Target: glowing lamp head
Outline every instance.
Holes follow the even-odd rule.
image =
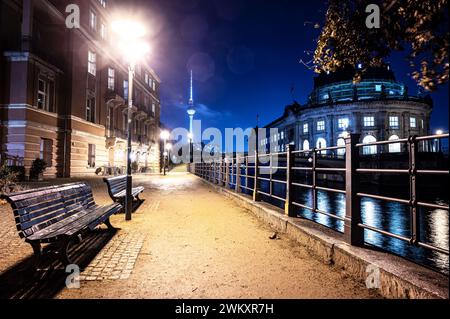
[[[168,143],[166,146],[166,150],[168,151],[172,150],[173,146],[171,143]]]
[[[194,136],[192,133],[188,133],[188,138],[189,140],[193,140]]]
[[[112,23],[111,26],[112,31],[120,36],[121,38],[131,40],[141,38],[146,35],[147,31],[145,27],[141,24],[138,22],[130,20],[117,20]]]
[[[194,116],[196,113],[197,112],[193,109],[188,109],[187,113],[188,113],[189,116]]]
[[[438,135],[442,135],[444,133],[443,130],[440,129],[436,131],[437,136]]]
[[[146,35],[146,28],[141,24],[135,21],[129,20],[119,20],[112,23],[111,28],[113,32],[117,34],[119,38],[119,48],[122,52],[123,55],[129,63],[135,63],[141,59],[144,56],[150,52],[150,48],[148,44],[140,39]]]

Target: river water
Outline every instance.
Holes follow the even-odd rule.
[[[410,208],[403,204],[366,198],[361,198],[361,210],[363,223],[395,234],[410,238]],[[449,256],[441,253],[410,245],[406,242],[377,233],[369,230],[365,230],[365,241],[367,245],[377,247],[417,263],[424,265],[447,275],[449,274]],[[420,208],[421,242],[449,250],[449,211],[440,209],[428,209]],[[341,194],[323,191],[318,191],[317,196],[318,209],[344,218],[345,212],[345,195]],[[343,222],[319,213],[314,213],[306,209],[297,208],[297,213],[299,217],[308,219],[340,232],[343,232],[344,227]],[[311,190],[302,188],[296,187],[294,198],[295,202],[312,207],[313,196]],[[272,190],[274,195],[285,198],[285,184],[273,183]],[[262,195],[263,200],[283,209],[285,202]],[[262,192],[270,193],[270,182],[261,180],[260,185]],[[442,204],[448,204],[448,198],[444,200],[436,198],[432,201]],[[253,182],[250,178],[248,187],[253,188]],[[240,185],[245,185],[246,181],[242,177]],[[343,189],[343,184],[339,187],[332,187]],[[250,194],[248,190],[243,192]]]

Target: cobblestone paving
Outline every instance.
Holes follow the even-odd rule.
[[[80,275],[80,280],[85,281],[120,280],[128,279],[132,273],[135,266],[136,260],[142,248],[145,238],[145,234],[133,233],[120,233],[109,242],[89,265]]]
[[[8,205],[2,205],[0,208],[0,273],[4,271],[13,265],[21,259],[28,257],[32,255],[32,250],[30,245],[21,240],[17,232],[13,214]]]

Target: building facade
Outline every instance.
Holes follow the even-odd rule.
[[[305,105],[295,103],[286,107],[282,116],[265,127],[279,130],[276,134],[270,134],[267,129],[267,136],[259,139],[260,146],[271,152],[284,152],[287,144],[295,145],[296,150],[305,150],[345,145],[345,137],[351,133],[361,134],[361,143],[400,139],[415,135],[426,135],[430,133],[430,120],[433,104],[431,98],[420,96],[412,96],[408,94],[408,88],[403,84],[397,81],[389,66],[385,68],[370,69],[357,84],[352,81],[356,70],[346,70],[333,74],[322,74],[315,78],[314,89]],[[402,146],[397,143],[386,147],[370,146],[363,148],[363,153],[369,155],[382,152],[399,153],[403,151]],[[345,149],[337,150],[337,155],[344,155]],[[422,150],[428,150],[428,145],[420,145]]]
[[[7,160],[10,165],[24,165],[27,177],[33,161],[37,158],[45,159],[47,166],[45,177],[67,177],[92,174],[100,168],[110,170],[115,167],[122,168],[126,165],[126,137],[128,86],[128,66],[117,53],[117,40],[112,32],[108,32],[114,1],[108,0],[0,0],[0,152],[2,161]],[[160,166],[159,132],[160,120],[159,78],[146,62],[136,67],[134,87],[132,130],[133,150],[132,154],[133,166],[141,171],[159,172]],[[80,8],[80,28],[70,28],[66,27],[67,7],[74,4]]]

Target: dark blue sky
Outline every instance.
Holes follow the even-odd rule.
[[[162,122],[170,127],[188,127],[186,108],[189,91],[189,70],[193,68],[195,85],[194,91],[198,112],[197,119],[201,119],[203,127],[215,127],[222,129],[229,127],[253,127],[256,123],[256,115],[260,114],[260,124],[267,124],[282,114],[286,105],[292,103],[291,86],[295,85],[294,98],[303,105],[312,89],[314,73],[299,63],[300,58],[308,59],[305,51],[314,49],[319,30],[314,29],[312,23],[323,21],[327,4],[324,0],[310,1],[268,0],[147,0],[143,2],[148,11],[144,13],[151,32],[151,41],[153,49],[151,65],[162,79],[161,97],[162,101]],[[435,103],[432,121],[433,129],[441,128],[448,130],[448,104],[449,98],[448,85],[432,95]],[[400,54],[392,58],[391,63],[398,79],[410,87],[410,94],[417,91],[415,82],[408,77],[409,67]]]

